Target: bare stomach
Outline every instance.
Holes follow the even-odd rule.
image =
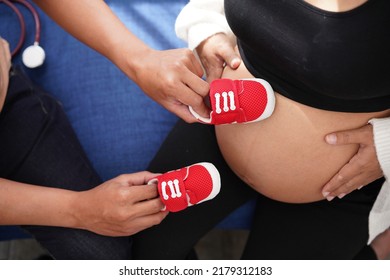
[[[321,192],[322,187],[346,164],[357,151],[358,145],[335,146],[327,144],[324,139],[326,134],[333,132],[361,127],[365,125],[371,118],[388,116],[390,111],[370,113],[345,113],[328,111],[317,109],[300,104],[284,97],[276,92],[276,106],[273,115],[269,118],[260,122],[248,124],[237,124],[216,126],[217,140],[222,153],[227,163],[238,176],[249,185],[260,193],[273,199],[286,202],[297,203],[317,201],[323,199]],[[235,79],[254,77],[247,70],[242,63],[238,70],[225,69],[223,77]]]

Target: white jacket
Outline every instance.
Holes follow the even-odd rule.
[[[188,43],[189,48],[193,50],[203,41],[209,37],[217,33],[224,33],[234,41],[235,37],[226,20],[224,12],[224,0],[191,0],[183,9],[177,18],[175,28],[177,36]],[[374,141],[376,148],[378,159],[386,179],[369,215],[369,235],[368,244],[379,234],[390,227],[390,185],[389,181],[390,175],[390,145],[387,143],[390,142],[390,118],[384,118],[382,119],[373,119],[369,121],[373,125],[374,137]]]

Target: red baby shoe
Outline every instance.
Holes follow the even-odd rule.
[[[157,184],[159,195],[160,193],[160,198],[166,207],[164,210],[167,210],[171,212],[178,212],[188,207],[214,198],[220,192],[220,176],[218,171],[213,164],[207,162],[203,162],[165,173],[154,178],[147,183],[150,184]]]
[[[189,107],[190,112],[201,122],[215,125],[237,123],[248,123],[263,120],[269,117],[273,112],[275,105],[275,97],[273,89],[267,81],[260,79],[243,79],[239,80],[221,79],[216,79],[210,83],[210,92],[209,96],[210,100],[211,108],[210,118],[205,118],[196,113],[193,108]]]

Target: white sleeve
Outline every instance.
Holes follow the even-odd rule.
[[[209,37],[218,33],[226,33],[232,41],[235,41],[235,37],[226,20],[224,9],[224,0],[191,0],[182,10],[177,17],[175,25],[175,30],[178,37],[188,43],[188,47],[193,50],[203,41]]]
[[[379,162],[386,179],[390,179],[390,118],[383,118],[379,119],[373,119],[369,121],[373,126],[374,137],[374,141]]]
[[[374,204],[369,217],[369,237],[368,244],[380,233],[389,228],[390,224],[390,182],[389,184],[390,176],[390,118],[382,118],[380,119],[373,119],[368,122],[373,125],[374,141],[378,159],[386,180],[383,185]]]

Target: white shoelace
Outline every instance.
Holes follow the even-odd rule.
[[[166,190],[167,186],[169,187],[170,191],[171,198],[175,198],[183,196],[182,195],[182,194],[179,187],[179,180],[176,179],[172,181],[171,180],[167,181],[168,182],[164,181],[161,184],[161,188],[162,194],[164,199],[168,201],[169,197]]]
[[[223,92],[222,94],[218,93],[217,93],[214,95],[215,99],[216,113],[218,114],[222,113],[221,102],[221,97],[222,95],[223,103],[223,110],[224,112],[228,112],[229,110],[233,110],[232,111],[236,109],[233,90],[228,92]]]

